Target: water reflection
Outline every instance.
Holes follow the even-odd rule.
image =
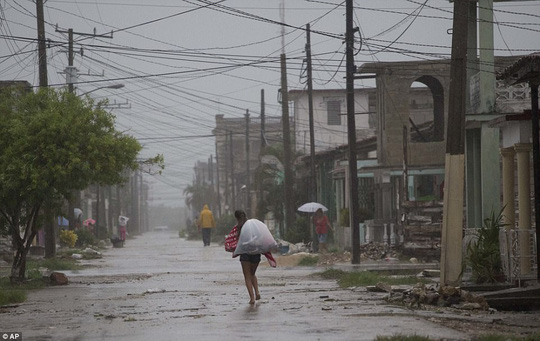
[[[255,303],[257,304],[249,304],[248,307],[245,308],[244,313],[245,317],[249,319],[249,318],[253,318],[257,316],[259,304]]]

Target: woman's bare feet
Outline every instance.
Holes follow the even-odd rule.
[[[250,305],[254,305],[255,303],[255,301],[254,300],[250,300],[249,303]]]
[[[260,294],[256,294],[256,300],[260,300],[261,297]]]

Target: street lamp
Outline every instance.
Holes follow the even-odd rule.
[[[87,92],[78,95],[76,96],[81,97],[88,94],[101,89],[119,89],[124,87],[125,85],[122,83],[116,83],[118,84],[113,84],[96,88]]]

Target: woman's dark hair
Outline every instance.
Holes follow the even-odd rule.
[[[235,218],[238,219],[243,218],[241,217],[246,218],[246,213],[242,210],[236,210],[234,214]]]

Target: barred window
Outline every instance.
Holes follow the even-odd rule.
[[[327,124],[330,125],[341,125],[341,102],[339,101],[328,101],[327,104]]]

